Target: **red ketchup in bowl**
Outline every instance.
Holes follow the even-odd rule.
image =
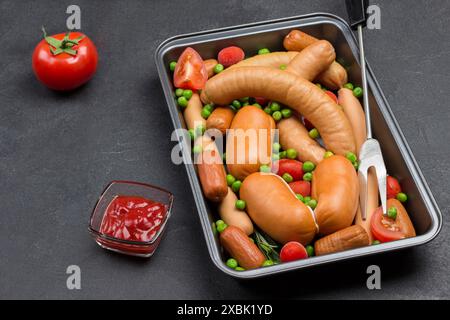
[[[119,195],[114,198],[108,206],[104,215],[100,229],[100,232],[105,235],[119,239],[130,241],[145,242],[152,241],[160,229],[166,215],[167,209],[165,205],[142,197],[134,196],[123,196]]]

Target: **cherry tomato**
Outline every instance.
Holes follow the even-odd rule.
[[[202,89],[205,85],[208,78],[207,70],[201,57],[193,48],[187,47],[183,52],[179,58],[176,65],[174,72],[174,84],[176,88],[188,89],[195,90]]]
[[[370,223],[372,233],[374,238],[382,242],[388,242],[402,239],[410,237],[415,236],[415,231],[410,219],[403,206],[398,200],[394,199],[390,199],[387,204],[388,208],[392,207],[396,208],[397,215],[395,220],[383,215],[381,206],[378,208],[372,216]]]
[[[289,183],[289,185],[292,190],[295,194],[300,194],[304,197],[310,196],[311,194],[311,186],[310,182],[301,180],[303,181],[297,181]]]
[[[331,98],[332,98],[335,103],[338,104],[338,99],[334,93],[330,91],[326,90],[328,91],[325,91],[326,94]]]
[[[287,173],[291,175],[294,181],[303,179],[302,178],[304,173],[303,170],[303,163],[299,161],[291,159],[282,159],[280,160],[275,162],[272,167],[273,173],[275,173],[280,176],[283,176],[283,174]]]
[[[283,262],[288,262],[307,258],[308,254],[305,248],[302,244],[298,242],[293,241],[285,244],[281,250],[280,255],[280,260]]]
[[[240,48],[235,46],[231,46],[221,50],[218,55],[218,59],[219,63],[223,65],[224,67],[228,67],[241,61],[244,59],[245,55],[244,51]]]
[[[262,106],[264,106],[268,104],[269,100],[265,98],[261,97],[255,97],[255,102]]]
[[[387,190],[387,198],[389,199],[395,199],[398,193],[402,192],[400,185],[397,179],[391,176],[387,176],[387,182],[386,180]]]
[[[309,131],[315,128],[315,127],[308,119],[304,118],[303,117],[303,121],[305,126],[308,131]]]
[[[39,42],[35,48],[32,58],[32,66],[35,74],[39,81],[51,89],[64,91],[74,89],[82,85],[92,78],[97,68],[98,58],[98,54],[94,43],[85,35],[79,32],[71,32],[67,34],[62,33],[51,36],[47,36],[44,30],[44,39]]]

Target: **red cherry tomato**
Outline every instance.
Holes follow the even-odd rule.
[[[207,70],[201,57],[193,48],[187,47],[183,52],[179,58],[176,65],[174,72],[174,84],[176,88],[196,90],[204,88],[205,85],[208,78]]]
[[[231,46],[221,50],[218,55],[218,62],[224,66],[224,67],[228,67],[241,61],[244,59],[245,55],[244,51],[240,48],[235,46]]]
[[[92,78],[96,70],[98,61],[98,54],[94,43],[85,35],[79,32],[70,32],[67,39],[64,33],[57,34],[40,41],[35,48],[32,59],[32,66],[35,74],[39,81],[51,89],[64,91],[74,89],[82,85]]]
[[[262,106],[264,106],[268,104],[269,100],[265,98],[261,97],[255,97],[255,102]]]
[[[330,91],[326,90],[328,91],[325,91],[326,94],[331,98],[332,98],[335,103],[338,104],[338,99],[334,93]]]
[[[306,181],[295,181],[295,182],[288,183],[290,187],[295,194],[300,194],[304,197],[310,196],[311,194],[311,187],[310,182]]]
[[[293,241],[285,244],[281,250],[280,255],[280,260],[283,262],[288,262],[307,258],[308,256],[307,252],[304,246],[298,242]]]
[[[301,180],[304,174],[303,169],[303,163],[299,161],[291,159],[282,159],[274,163],[272,168],[273,172],[280,176],[281,176],[285,173],[287,173],[291,175],[294,181],[299,180]]]
[[[386,180],[387,190],[387,198],[390,199],[396,198],[397,194],[401,192],[402,192],[400,185],[397,179],[391,176],[387,176],[387,182]]]
[[[315,128],[315,127],[308,119],[304,118],[303,117],[303,121],[305,126],[308,131],[309,131]]]

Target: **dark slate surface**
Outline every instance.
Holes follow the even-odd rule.
[[[210,261],[184,167],[171,165],[169,140],[172,126],[163,97],[153,59],[154,50],[162,40],[177,34],[320,11],[329,12],[346,17],[343,1],[262,1],[139,1],[75,1],[82,7],[82,30],[95,40],[101,59],[97,75],[88,85],[70,94],[60,94],[49,91],[36,81],[31,70],[31,54],[34,46],[40,39],[40,27],[44,24],[51,33],[65,30],[66,7],[74,1],[2,1],[0,5],[0,171],[1,190],[0,241],[0,298],[157,298],[196,299],[233,298],[242,299],[271,297],[284,298],[450,298],[448,268],[450,263],[449,230],[449,178],[448,160],[450,156],[448,125],[450,118],[448,102],[450,40],[448,31],[450,8],[449,1],[378,1],[382,11],[382,30],[366,32],[367,57],[389,101],[414,154],[428,181],[444,216],[444,226],[439,237],[428,245],[398,253],[347,262],[262,280],[241,282],[228,277],[216,269]],[[88,235],[87,224],[90,212],[101,189],[112,179],[126,179],[150,182],[172,190],[176,197],[174,213],[167,234],[156,255],[149,261],[132,259],[106,252],[97,247]],[[382,290],[374,292],[366,288],[366,266],[377,263],[382,268]],[[82,268],[82,290],[69,291],[66,287],[66,267],[73,263]]]

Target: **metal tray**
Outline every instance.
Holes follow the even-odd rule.
[[[210,205],[203,196],[200,184],[193,164],[185,164],[189,178],[211,259],[220,270],[234,277],[247,279],[261,277],[333,262],[421,245],[434,239],[440,231],[442,223],[442,216],[393,114],[369,66],[368,69],[368,84],[370,89],[369,96],[372,114],[374,136],[380,141],[389,174],[399,177],[403,190],[410,196],[406,208],[418,233],[416,237],[393,242],[346,251],[258,269],[238,272],[225,266],[222,250],[211,226],[217,216]],[[358,46],[351,29],[345,21],[336,16],[323,13],[313,14],[219,29],[178,36],[166,40],[157,49],[155,53],[156,64],[172,120],[175,128],[186,128],[183,117],[174,100],[171,76],[168,66],[169,62],[176,59],[187,46],[191,46],[199,52],[203,58],[215,57],[219,50],[230,45],[240,46],[247,54],[252,55],[260,48],[267,47],[273,51],[283,50],[282,39],[291,30],[297,28],[319,38],[328,40],[334,45],[339,62],[347,68],[351,82],[360,83],[360,67],[358,61]],[[191,150],[185,150],[184,158]]]

